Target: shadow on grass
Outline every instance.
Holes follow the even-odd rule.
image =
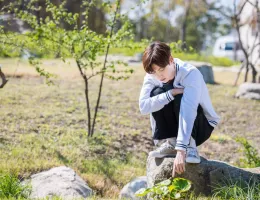
[[[55,150],[55,152],[59,160],[62,161],[62,162],[64,165],[68,165],[72,162],[71,161],[61,154],[61,152],[57,150]]]

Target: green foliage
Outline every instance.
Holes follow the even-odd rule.
[[[190,190],[191,186],[191,182],[189,180],[182,178],[170,178],[172,179],[168,179],[156,184],[151,188],[146,188],[148,189],[143,188],[139,190],[135,193],[136,195],[137,196],[142,197],[148,195],[150,192],[150,194],[153,199],[177,199],[181,198],[183,193],[185,193]]]
[[[252,167],[250,168],[259,167],[260,165],[260,157],[256,148],[251,145],[246,139],[241,137],[237,137],[236,140],[238,142],[243,145],[244,148],[243,151],[246,157],[246,159],[240,159],[240,160],[242,164],[241,166],[244,167]]]
[[[240,63],[236,62],[235,62],[231,60],[228,58],[222,57],[206,56],[196,53],[177,53],[172,55],[183,60],[191,60],[195,61],[208,62],[212,64],[214,66],[222,66],[227,67],[238,64]]]
[[[40,66],[40,61],[35,59],[36,58],[30,57],[29,62],[31,65],[35,66],[36,71],[40,74],[40,76],[46,77],[46,83],[49,85],[54,84],[52,80],[50,79],[53,77],[57,77],[57,76],[48,72],[42,68]]]
[[[31,191],[31,187],[30,186],[26,184],[22,184],[17,175],[15,172],[11,172],[13,173],[1,173],[0,176],[0,198],[3,199],[7,198],[8,199],[12,198],[19,199],[28,198],[28,195],[29,197]]]
[[[171,48],[171,50],[173,57],[179,58],[186,61],[191,61],[189,60],[195,61],[208,62],[212,64],[214,66],[222,66],[227,67],[238,64],[240,63],[236,62],[235,62],[229,59],[230,58],[220,57],[208,56],[196,53],[196,52],[191,46],[185,51],[184,52],[181,48],[182,44],[182,40],[177,42],[172,42],[168,44]],[[129,46],[132,46],[132,48],[123,48],[125,47],[117,48],[111,48],[110,53],[113,54],[121,54],[127,56],[132,56],[136,54],[136,52],[143,52],[147,46],[152,41],[145,40],[140,41],[142,42],[131,42],[129,41],[127,42]]]
[[[143,52],[148,45],[152,42],[152,40],[148,40],[144,39],[139,42],[130,41],[126,40],[123,40],[121,44],[123,44],[122,46],[114,47],[111,48],[109,52],[111,54],[121,54],[127,56],[132,56],[136,54],[138,52]]]

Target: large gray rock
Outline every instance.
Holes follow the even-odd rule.
[[[76,174],[75,171],[70,168],[63,166],[59,167],[58,167],[50,169],[50,170],[38,173],[31,176],[32,192],[30,197],[33,198],[42,198],[55,196],[59,196],[63,198],[63,199],[84,198],[88,197],[93,194],[92,193],[92,189],[88,187],[88,186],[85,181]],[[28,182],[28,180],[25,181]]]
[[[129,62],[142,62],[143,53],[138,53],[136,54],[132,57],[132,58],[127,61]]]
[[[189,63],[193,65],[200,71],[203,76],[205,82],[211,84],[215,84],[214,75],[213,70],[211,64],[202,62],[195,62],[191,61],[189,62],[188,60],[188,64]]]
[[[251,99],[260,100],[260,83],[244,83],[240,85],[236,94],[237,99],[238,98],[242,98]]]
[[[203,76],[205,82],[211,84],[215,84],[214,75],[213,69],[211,64],[206,62],[201,62],[195,61],[189,60],[191,61],[184,61],[194,66],[200,71]]]
[[[214,75],[213,71],[211,66],[207,65],[199,65],[201,66],[197,66],[197,67],[202,74],[205,82],[211,84],[215,84]]]
[[[120,199],[127,199],[136,200],[141,199],[135,196],[135,192],[142,188],[147,188],[147,178],[146,176],[142,176],[134,179],[130,182],[124,186],[120,193],[119,198]]]
[[[243,169],[232,166],[224,162],[217,161],[213,160],[208,160],[202,157],[201,158],[201,164],[192,164],[186,163],[186,172],[180,175],[176,174],[176,177],[180,177],[185,178],[192,181],[192,188],[196,194],[211,195],[212,193],[212,187],[224,185],[225,183],[239,181],[241,184],[257,182],[260,182],[260,167],[251,169]],[[172,173],[173,164],[174,158],[163,158],[161,159],[152,157],[148,157],[147,162],[147,186],[151,187],[155,184],[171,177]]]

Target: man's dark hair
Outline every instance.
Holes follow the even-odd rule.
[[[151,43],[145,50],[143,54],[142,60],[144,69],[147,73],[152,74],[153,72],[153,70],[152,65],[155,64],[159,66],[161,68],[165,68],[169,63],[169,59],[171,55],[171,51],[169,46],[168,45],[164,43],[159,41],[154,41],[156,42]]]

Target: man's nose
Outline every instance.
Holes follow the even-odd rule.
[[[160,79],[161,81],[165,79],[163,76],[160,76]]]

